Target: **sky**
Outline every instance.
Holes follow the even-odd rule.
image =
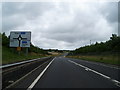
[[[96,42],[104,42],[108,40],[112,35],[113,34],[118,34],[118,2],[102,2],[98,1],[92,2],[81,2],[77,0],[78,1],[66,2],[16,2],[2,2],[2,32],[4,32],[8,35],[10,35],[10,31],[30,31],[32,32],[31,41],[34,45],[44,49],[56,49],[73,50],[82,46],[89,45],[90,45],[90,40],[93,45]]]

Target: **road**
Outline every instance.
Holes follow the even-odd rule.
[[[58,57],[55,57],[49,64],[42,72],[39,72],[40,69],[38,69],[33,73],[23,80],[14,86],[14,88],[30,88],[34,90],[34,89],[39,88],[119,88],[120,86],[120,68],[115,67],[98,63],[94,63],[94,62],[80,60],[68,58],[66,58],[62,56]]]

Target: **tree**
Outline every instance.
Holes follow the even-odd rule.
[[[2,35],[2,45],[9,47],[9,38],[6,36],[5,31]]]
[[[112,34],[112,38],[111,36],[110,39],[113,40],[117,39],[117,35],[116,34]]]
[[[105,51],[109,52],[113,52],[112,51],[116,52],[120,52],[120,37],[115,34],[112,34],[112,37],[109,38],[111,39],[107,41],[103,43],[103,42],[100,43],[96,42],[96,43],[89,46],[87,46],[81,47],[72,52],[72,53],[77,54],[83,54],[92,53],[96,53],[107,52]]]

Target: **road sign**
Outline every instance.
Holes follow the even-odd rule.
[[[30,47],[31,37],[31,32],[29,31],[13,31],[11,32],[10,33],[10,47]]]

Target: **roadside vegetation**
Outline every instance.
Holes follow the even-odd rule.
[[[108,64],[119,65],[120,67],[120,37],[115,34],[111,34],[113,35],[109,38],[111,39],[105,42],[99,42],[101,43],[96,42],[95,44],[85,46],[78,48],[75,50],[70,52],[68,56],[68,57],[75,58],[79,59],[92,61],[104,63]]]
[[[27,56],[25,53],[21,52],[20,51],[20,55],[15,49],[11,48],[13,49],[9,49],[3,46],[2,49],[2,64],[14,63],[20,61],[32,59],[44,57],[47,57],[47,55],[35,53],[36,52],[29,52]]]
[[[3,33],[1,34],[0,32],[0,40],[2,40],[2,44],[1,42],[0,45],[2,45],[2,52],[0,52],[2,55],[2,62],[0,63],[5,64],[12,63],[20,61],[32,59],[36,58],[47,57],[52,55],[48,54],[48,52],[36,46],[34,46],[31,42],[30,48],[28,48],[28,53],[26,56],[26,48],[21,48],[23,49],[19,52],[15,49],[17,48],[13,48],[9,47],[9,37],[7,37],[5,33]]]

